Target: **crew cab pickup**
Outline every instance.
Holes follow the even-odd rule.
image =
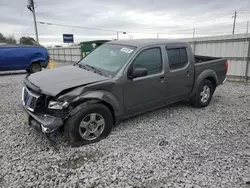
[[[36,46],[20,45],[0,45],[0,71],[22,70],[26,70],[28,73],[32,73],[37,72],[42,70],[42,67],[46,69],[48,62],[49,58],[48,53],[46,48]]]
[[[210,102],[216,87],[224,83],[226,79],[226,75],[228,68],[228,63],[226,59],[212,57],[198,56],[194,56],[189,44],[181,42],[169,40],[125,40],[109,42],[104,44],[93,51],[80,61],[74,65],[48,70],[30,75],[25,78],[22,96],[22,100],[27,123],[39,128],[44,133],[50,133],[63,126],[65,135],[70,143],[80,142],[85,143],[96,142],[108,136],[111,131],[113,126],[125,118],[183,100],[189,101],[193,106],[200,107],[206,107]]]

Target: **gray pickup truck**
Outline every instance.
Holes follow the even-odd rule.
[[[189,101],[193,105],[197,107],[205,107],[209,104],[216,87],[224,83],[226,79],[226,75],[228,68],[228,63],[226,59],[193,55],[190,45],[187,43],[169,40],[142,40],[125,40],[109,42],[99,47],[89,54],[79,62],[73,66],[66,66],[29,75],[25,78],[22,94],[22,99],[25,115],[25,122],[36,127],[44,133],[50,133],[64,126],[64,133],[67,139],[71,143],[80,142],[85,144],[98,141],[108,136],[111,131],[113,126],[123,119],[135,115],[173,103],[184,100]]]

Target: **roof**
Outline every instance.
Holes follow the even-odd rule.
[[[31,45],[27,45],[13,44],[2,44],[4,45],[0,45],[1,48],[18,48],[27,47],[25,48],[30,47],[34,48],[37,47],[42,47],[40,46]]]
[[[103,43],[111,41],[109,40],[95,40],[91,41],[86,41],[80,42],[80,44],[91,43]]]
[[[174,40],[164,39],[133,39],[129,40],[120,40],[108,42],[108,43],[117,44],[132,46],[138,47],[142,47],[152,45],[167,44],[184,43],[183,41]]]

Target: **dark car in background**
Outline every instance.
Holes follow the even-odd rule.
[[[48,52],[46,48],[37,46],[14,45],[0,45],[0,71],[22,70],[26,70],[28,73],[32,73],[41,71],[42,69],[47,67],[49,59]]]

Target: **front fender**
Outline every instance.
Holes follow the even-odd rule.
[[[119,121],[123,113],[123,109],[121,104],[117,98],[117,97],[113,95],[113,94],[106,91],[90,91],[88,92],[83,94],[75,98],[70,104],[77,106],[84,102],[92,100],[95,101],[100,102],[104,102],[108,104],[108,105],[112,107],[113,111],[113,112],[115,116],[116,121]]]
[[[214,79],[214,80],[217,86],[218,84],[218,78],[216,72],[210,69],[208,69],[204,71],[197,77],[195,82],[194,85],[192,92],[190,95],[190,98],[192,98],[195,94],[197,90],[200,85],[205,79],[210,78]]]

